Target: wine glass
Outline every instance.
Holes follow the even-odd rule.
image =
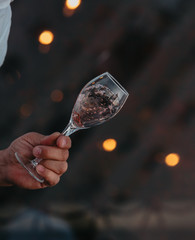
[[[113,76],[110,73],[106,72],[98,76],[93,79],[86,84],[81,91],[77,99],[73,108],[69,123],[66,127],[62,132],[62,135],[68,136],[77,131],[82,129],[86,129],[103,123],[114,117],[120,110],[124,104],[127,99],[129,94]],[[27,159],[21,156],[16,152],[15,154],[16,158],[19,162],[29,173],[33,177],[38,181],[42,183],[45,180],[36,172],[36,167],[41,160],[41,159],[36,158],[32,160]]]

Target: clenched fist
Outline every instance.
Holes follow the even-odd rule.
[[[8,148],[0,151],[0,186],[16,185],[23,188],[32,189],[37,189],[56,185],[59,181],[62,174],[66,172],[68,165],[67,160],[69,156],[69,150],[71,146],[71,141],[69,137],[61,135],[60,133],[56,132],[48,136],[45,136],[35,132],[31,132],[24,135],[18,138],[12,142]],[[36,167],[38,174],[43,177],[45,181],[42,183],[40,183],[30,176],[26,169],[23,168],[17,160],[15,156],[15,152],[30,159],[36,158],[42,159],[40,163]]]

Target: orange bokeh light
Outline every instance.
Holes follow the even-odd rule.
[[[46,30],[42,32],[39,36],[39,42],[44,45],[48,45],[52,43],[54,38],[54,34],[50,31]]]
[[[176,153],[172,153],[168,154],[165,158],[165,162],[167,166],[172,167],[176,166],[179,162],[180,160],[180,156]]]
[[[28,104],[24,104],[20,107],[20,111],[21,117],[25,118],[29,117],[32,113],[32,106]]]
[[[81,3],[81,0],[66,0],[65,5],[67,8],[73,10],[79,7]]]
[[[62,101],[64,96],[62,91],[57,89],[52,91],[50,96],[52,101],[55,102],[61,102]]]
[[[109,152],[114,150],[115,149],[117,145],[117,141],[114,139],[106,139],[102,144],[102,146],[104,150]]]

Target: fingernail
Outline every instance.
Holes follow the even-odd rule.
[[[67,144],[67,142],[65,138],[63,138],[61,144],[62,147],[65,147]]]
[[[42,152],[41,148],[37,147],[34,148],[34,153],[36,157],[40,156],[41,152]]]
[[[65,138],[64,138],[62,142],[63,147],[65,147],[67,144],[67,142]]]
[[[38,165],[36,168],[37,172],[39,173],[43,173],[45,169],[42,165]]]

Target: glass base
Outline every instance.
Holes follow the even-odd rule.
[[[36,165],[38,164],[34,164],[33,159],[32,161],[28,159],[25,159],[23,156],[21,159],[21,155],[20,157],[16,151],[15,156],[18,161],[28,172],[32,177],[41,183],[45,182],[44,181],[44,178],[39,175],[36,170]]]

